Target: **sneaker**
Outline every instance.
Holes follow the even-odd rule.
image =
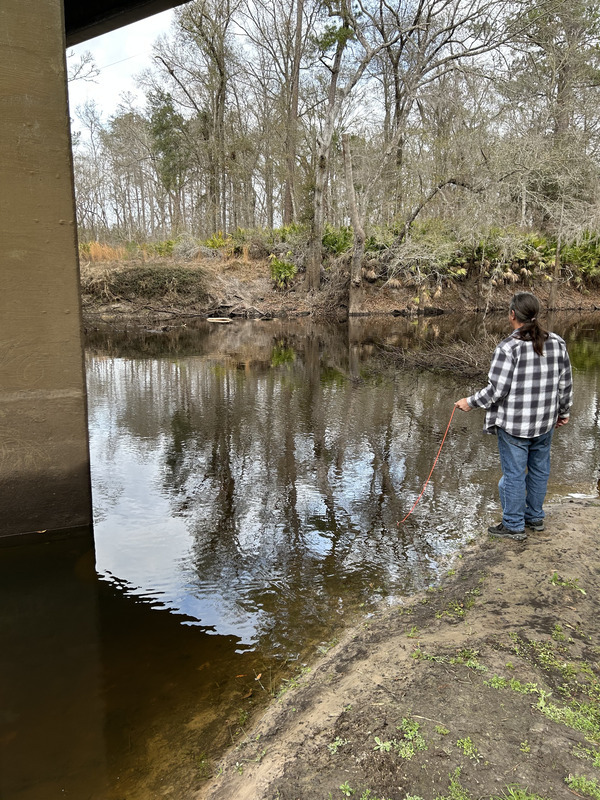
[[[531,530],[539,532],[544,531],[545,525],[543,518],[538,520],[525,520],[525,526]]]
[[[510,530],[505,527],[502,522],[497,525],[488,527],[488,531],[490,535],[503,538],[507,538],[519,541],[524,541],[527,537],[525,530],[517,531]]]

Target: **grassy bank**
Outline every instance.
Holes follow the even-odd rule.
[[[587,233],[576,240],[562,244],[559,254],[557,240],[542,233],[512,228],[492,228],[482,232],[457,230],[446,220],[432,219],[412,226],[409,237],[404,238],[404,231],[393,226],[372,228],[365,242],[363,277],[368,283],[392,282],[392,287],[399,283],[429,290],[474,277],[492,287],[505,283],[513,284],[544,280],[551,282],[557,279],[583,291],[600,287],[600,237],[594,233]],[[158,258],[171,258],[176,263],[190,263],[214,259],[268,262],[274,286],[286,287],[303,271],[308,247],[308,228],[299,224],[271,230],[237,230],[231,234],[218,233],[205,241],[186,234],[174,239],[149,243],[112,243],[84,242],[79,246],[83,263],[147,261]],[[353,246],[353,233],[350,227],[334,228],[328,225],[322,240],[323,263],[326,275],[340,260],[344,265]]]

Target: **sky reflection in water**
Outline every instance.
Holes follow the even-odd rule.
[[[417,510],[401,529],[397,524],[413,503],[429,471],[455,400],[472,388],[464,380],[438,375],[403,373],[382,379],[351,374],[347,328],[309,329],[274,323],[271,327],[242,323],[217,330],[205,326],[187,334],[185,352],[136,354],[136,342],[111,343],[109,358],[100,340],[90,350],[87,363],[97,559],[99,575],[157,606],[182,615],[182,622],[239,639],[241,649],[258,647],[283,655],[298,651],[307,632],[344,607],[388,595],[403,594],[429,582],[452,554],[497,515],[496,486],[499,475],[494,438],[482,436],[482,415],[457,415],[434,476]],[[550,491],[591,491],[598,460],[598,439],[585,434],[597,424],[598,371],[577,375],[577,415],[567,437],[561,433],[554,445],[554,468]],[[362,348],[360,368],[367,366],[372,347]],[[148,341],[138,344],[140,352],[148,349]]]

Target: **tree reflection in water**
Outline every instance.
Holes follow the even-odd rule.
[[[403,594],[430,581],[451,554],[483,529],[496,512],[497,459],[493,437],[483,437],[478,416],[456,417],[434,476],[417,510],[401,529],[397,524],[421,490],[456,399],[470,388],[455,377],[422,373],[366,374],[376,342],[406,343],[473,335],[473,320],[436,320],[363,321],[347,326],[311,326],[295,322],[243,323],[214,329],[204,324],[166,336],[146,335],[103,341],[98,334],[91,343],[88,372],[99,569],[128,581],[134,594],[160,596],[160,603],[217,632],[236,635],[246,645],[286,657],[301,652],[308,641],[317,641],[343,612],[385,595]],[[576,408],[567,435],[557,435],[551,492],[591,491],[598,466],[598,365],[588,357],[585,370],[577,374]],[[575,320],[566,334],[577,364],[598,334],[589,321]],[[134,574],[127,574],[126,552],[141,551]],[[499,337],[506,331],[503,318],[496,323]],[[588,326],[587,339],[576,328]],[[142,482],[143,503],[137,498]]]

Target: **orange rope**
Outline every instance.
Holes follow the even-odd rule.
[[[446,438],[455,412],[457,407],[454,406],[445,432],[434,462],[430,472],[421,492],[410,510],[402,520],[398,522],[398,526],[405,522],[406,519],[410,516],[422,497],[428,484],[439,457]]]

